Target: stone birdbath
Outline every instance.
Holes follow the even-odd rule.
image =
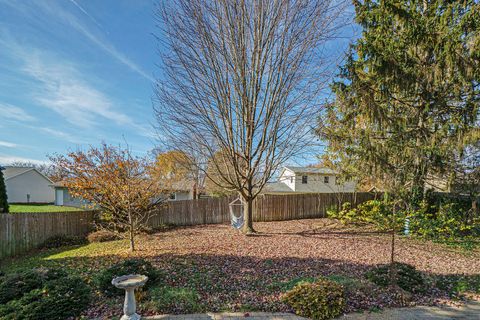
[[[135,275],[128,275],[117,277],[112,280],[112,284],[117,288],[125,290],[125,298],[124,305],[123,309],[124,313],[120,320],[138,320],[142,317],[136,313],[136,309],[135,290],[143,286],[147,282],[148,278],[147,276],[133,274]]]

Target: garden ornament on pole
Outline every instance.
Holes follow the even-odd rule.
[[[112,284],[117,288],[125,290],[125,298],[123,310],[125,314],[119,320],[137,320],[142,319],[140,315],[136,313],[135,290],[143,286],[147,281],[149,277],[142,275],[127,275],[123,276],[117,277],[112,280]]]
[[[411,235],[410,234],[410,219],[408,217],[405,219],[404,230],[404,234],[407,236]]]

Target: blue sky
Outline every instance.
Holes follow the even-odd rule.
[[[148,0],[138,1],[83,1],[79,0],[47,1],[0,1],[0,120],[0,163],[7,163],[13,160],[36,161],[45,161],[47,154],[62,153],[90,144],[97,144],[101,141],[117,144],[127,142],[136,153],[145,153],[154,146],[153,116],[151,99],[152,95],[152,86],[157,68],[156,44],[152,33],[156,31],[153,14],[155,3]]]
[[[45,162],[48,154],[63,153],[103,141],[114,144],[128,143],[131,149],[138,154],[144,154],[154,147],[155,137],[153,128],[152,91],[153,82],[159,71],[156,65],[160,62],[156,52],[156,42],[152,34],[156,32],[154,14],[155,0],[58,0],[18,1],[0,0],[0,164],[18,161]],[[348,36],[332,43],[330,49],[333,54],[338,55],[342,53],[350,40]],[[351,29],[345,33],[351,35]]]

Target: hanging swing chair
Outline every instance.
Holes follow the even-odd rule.
[[[244,204],[241,198],[239,197],[229,203],[229,207],[231,220],[231,225],[236,229],[240,229],[243,227],[244,223],[244,218],[243,214]]]

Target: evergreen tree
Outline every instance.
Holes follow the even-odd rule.
[[[5,183],[3,173],[4,168],[0,166],[0,213],[8,213],[9,211],[9,206],[7,200],[7,195]]]
[[[478,130],[480,90],[480,6],[476,1],[432,0],[367,0],[354,2],[357,22],[364,29],[361,38],[353,45],[337,81],[332,85],[337,101],[327,106],[327,114],[318,131],[328,142],[328,151],[333,160],[342,162],[341,168],[357,177],[373,176],[381,179],[389,190],[423,190],[428,174],[444,174],[455,166],[455,161]]]

